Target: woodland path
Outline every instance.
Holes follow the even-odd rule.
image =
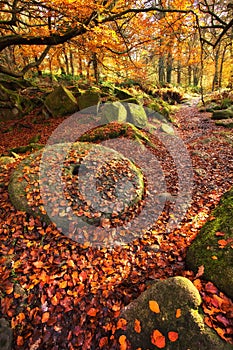
[[[198,288],[203,299],[203,306],[206,313],[206,322],[218,332],[220,336],[232,342],[233,326],[232,302],[209,282],[185,269],[185,251],[220,199],[221,195],[233,185],[233,134],[222,127],[216,127],[209,113],[199,113],[195,103],[190,106],[183,105],[175,115],[176,131],[182,139],[190,155],[194,172],[193,196],[191,205],[181,225],[167,235],[163,228],[166,215],[161,218],[158,231],[146,233],[145,237],[123,248],[107,249],[94,249],[90,247],[81,247],[53,228],[42,224],[39,219],[34,219],[14,209],[9,200],[7,189],[10,174],[14,169],[15,163],[6,168],[1,175],[5,183],[0,189],[0,254],[2,255],[0,267],[1,287],[1,299],[0,317],[6,317],[14,329],[14,350],[35,349],[52,350],[83,349],[81,350],[119,349],[118,341],[114,337],[116,326],[115,320],[121,309],[147,288],[147,283],[158,278],[162,279],[178,275],[190,278]],[[47,138],[62,120],[57,120],[48,125],[32,123],[33,116],[29,116],[19,122],[31,128],[17,127],[12,131],[0,135],[0,151],[3,152],[12,147],[20,146],[36,134],[41,133],[41,142],[46,143]],[[4,131],[16,122],[8,122],[0,126]],[[216,294],[225,308],[216,307]],[[226,318],[226,308],[231,311]]]

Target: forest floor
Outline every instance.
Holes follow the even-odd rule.
[[[206,324],[215,329],[219,336],[233,344],[233,302],[210,282],[203,280],[201,270],[196,275],[186,269],[185,262],[186,250],[222,196],[233,184],[233,133],[222,127],[217,127],[211,119],[209,113],[200,113],[195,103],[181,106],[174,116],[176,132],[183,141],[191,159],[194,176],[194,182],[192,186],[192,201],[181,224],[171,232],[166,232],[167,213],[163,213],[159,219],[159,224],[139,238],[123,247],[103,248],[98,249],[90,246],[82,246],[61,234],[53,225],[46,225],[39,220],[15,209],[10,202],[7,187],[12,172],[23,156],[3,169],[0,178],[4,184],[0,189],[0,277],[1,281],[0,290],[1,305],[0,316],[7,319],[14,330],[14,340],[13,349],[87,350],[110,349],[120,349],[120,345],[114,335],[117,328],[116,320],[122,308],[146,290],[149,282],[155,279],[164,279],[174,276],[184,276],[190,279],[198,289],[202,297]],[[65,119],[61,118],[44,121],[33,114],[19,121],[0,122],[0,153],[5,153],[8,149],[27,144],[33,136],[41,134],[40,143],[45,144],[52,131]]]

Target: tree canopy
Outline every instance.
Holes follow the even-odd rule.
[[[74,57],[78,63],[78,73],[81,74],[92,66],[95,79],[99,78],[100,68],[110,71],[134,70],[140,71],[141,76],[145,76],[144,67],[150,65],[149,72],[153,75],[155,65],[159,81],[170,81],[170,72],[177,72],[177,82],[180,82],[179,71],[184,67],[189,67],[188,79],[196,84],[200,69],[201,53],[207,60],[212,59],[215,66],[217,61],[217,78],[218,84],[220,79],[219,72],[225,60],[232,59],[232,50],[233,7],[229,0],[206,0],[202,1],[184,0],[159,0],[151,1],[119,0],[91,0],[87,3],[83,0],[74,1],[70,0],[47,0],[41,1],[31,0],[1,0],[0,5],[1,18],[0,23],[0,72],[9,74],[13,76],[23,76],[30,70],[43,64],[42,69],[52,68],[58,66],[64,71],[74,74],[75,69],[73,61]],[[226,75],[231,76],[228,71]]]

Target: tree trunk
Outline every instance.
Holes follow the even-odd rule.
[[[219,51],[220,47],[218,46],[215,53],[214,54],[214,76],[212,84],[212,91],[214,91],[219,88]]]
[[[70,61],[71,73],[73,77],[75,75],[74,66],[73,58],[73,54],[72,50],[69,51]]]
[[[181,66],[179,61],[178,60],[177,71],[177,84],[181,84]]]
[[[93,64],[94,74],[95,81],[98,85],[99,81],[99,74],[98,65],[97,54],[95,53],[93,53],[92,60]]]
[[[159,58],[158,67],[159,82],[162,86],[164,83],[165,70],[164,67],[164,56],[161,55]]]
[[[171,53],[168,53],[167,62],[167,68],[166,66],[167,73],[166,71],[167,75],[167,83],[171,83],[172,73],[172,65],[173,61]]]

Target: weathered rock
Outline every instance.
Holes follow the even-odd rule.
[[[214,120],[230,119],[231,118],[232,120],[233,116],[233,111],[230,109],[225,109],[223,110],[217,110],[213,111],[212,118]]]
[[[120,100],[122,100],[134,98],[134,96],[127,91],[116,87],[114,89],[114,93],[116,97]]]
[[[0,321],[0,349],[3,350],[11,350],[12,348],[13,331],[12,330],[9,326],[8,322],[3,318],[1,318]]]
[[[224,119],[216,121],[215,124],[218,126],[222,126],[228,128],[233,128],[233,118],[228,118],[230,119]]]
[[[175,134],[174,131],[173,127],[167,124],[165,124],[163,123],[160,128],[161,131],[167,134],[172,136],[173,135]]]
[[[93,106],[97,106],[100,97],[98,92],[90,91],[86,91],[85,93],[81,94],[78,98],[78,102],[79,110],[81,110],[81,111],[86,108]]]
[[[144,194],[144,181],[142,172],[135,164],[119,153],[106,147],[99,145],[81,142],[77,142],[72,144],[56,144],[51,146],[47,146],[43,153],[42,162],[40,159],[43,151],[38,151],[25,158],[19,165],[12,174],[8,188],[10,199],[15,208],[19,210],[40,218],[47,223],[55,222],[62,232],[69,235],[71,223],[79,228],[85,226],[88,222],[91,226],[93,236],[93,226],[97,226],[104,220],[114,220],[117,218],[123,220],[129,219],[141,204]],[[44,197],[40,197],[41,192],[34,192],[35,184],[37,184],[37,189],[41,191],[42,186],[44,189]],[[66,182],[67,195],[70,199],[68,204],[64,190],[64,182]],[[63,177],[59,182],[58,173],[62,171]],[[84,243],[86,238],[81,236],[79,242]],[[67,205],[58,206],[62,199]],[[46,208],[42,206],[44,198],[46,198]],[[81,185],[82,190],[78,190],[79,181],[81,181]],[[95,199],[94,205],[92,205],[93,195]],[[101,190],[96,190],[97,183]],[[41,184],[40,189],[38,185],[39,178]],[[64,162],[64,154],[68,155]],[[57,159],[62,159],[61,164]],[[54,207],[57,211],[54,215]],[[71,210],[70,206],[76,208]],[[68,157],[71,151],[72,156]],[[46,151],[48,159],[45,157]],[[97,178],[94,177],[98,174]]]
[[[61,85],[61,86],[58,87],[46,97],[45,102],[45,106],[48,110],[54,117],[59,116],[65,116],[73,113],[77,111],[78,111],[78,106],[77,101],[73,95],[68,89]]]
[[[127,111],[123,104],[121,102],[118,101],[114,102],[106,102],[102,108],[100,115],[101,115],[101,123],[104,124],[109,123],[115,121],[122,122],[126,122],[127,118]]]
[[[112,122],[105,125],[103,125],[89,131],[83,134],[78,140],[78,141],[85,142],[91,142],[102,141],[114,138],[123,137],[129,138],[134,140],[139,143],[148,145],[151,147],[157,148],[156,147],[146,133],[139,129],[134,125],[130,123],[124,123]]]
[[[142,105],[141,105],[130,103],[125,104],[125,105],[128,111],[127,120],[129,122],[138,127],[140,127],[142,128],[147,126],[148,122],[147,114],[146,113]]]
[[[133,350],[140,348],[143,350],[151,349],[150,350],[161,348],[169,350],[232,350],[232,346],[221,340],[219,336],[211,329],[204,324],[203,316],[199,313],[199,309],[201,302],[201,298],[198,291],[195,287],[188,279],[181,277],[175,277],[162,281],[157,281],[150,286],[148,290],[141,294],[137,299],[132,302],[121,311],[120,318],[127,320],[127,325],[117,332],[117,336],[125,335],[131,344]],[[152,335],[155,330],[160,332],[162,337],[165,337],[165,344],[158,347],[152,343]],[[157,310],[153,311],[150,308],[150,301],[156,301]],[[137,319],[140,323],[141,331],[137,332],[135,329],[135,322]],[[175,332],[173,340],[169,340],[170,332]]]
[[[210,220],[203,226],[198,235],[189,248],[187,252],[186,260],[188,268],[189,268],[197,272],[199,267],[203,265],[204,267],[204,278],[213,282],[217,287],[228,295],[233,299],[233,251],[232,247],[233,243],[233,188],[223,196],[219,204],[210,216],[215,218]],[[221,236],[215,234],[221,231]]]
[[[30,151],[31,152],[33,151],[42,149],[44,146],[44,145],[37,143],[30,143],[29,145],[21,146],[13,148],[8,150],[8,152],[21,153],[19,154],[25,153]]]

